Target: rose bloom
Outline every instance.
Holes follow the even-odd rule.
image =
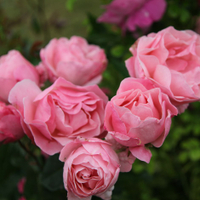
[[[133,32],[134,30],[135,32],[138,27],[145,30],[145,29],[149,28],[154,21],[159,21],[164,13],[166,8],[166,4],[165,0],[113,0],[109,5],[105,6],[106,10],[106,12],[101,16],[98,19],[99,22],[104,22],[108,23],[115,24],[121,27],[124,32],[127,30]]]
[[[22,128],[20,120],[20,116],[16,108],[11,105],[6,105],[4,102],[0,102],[0,143],[4,143],[4,144],[16,141],[20,139],[24,136],[24,132]]]
[[[138,39],[136,43],[130,48],[130,52],[134,55],[126,61],[126,66],[129,72],[130,76],[134,77],[147,78],[154,82],[155,85],[159,87],[167,94],[168,94],[173,104],[179,108],[179,113],[183,112],[186,107],[188,103],[200,100],[200,50],[200,36],[194,32],[189,30],[184,31],[180,31],[176,30],[172,27],[169,27],[157,33],[152,33],[147,36],[144,36]]]
[[[9,101],[19,109],[21,113],[24,122],[23,126],[26,133],[30,139],[32,139],[41,150],[50,155],[54,154],[60,151],[61,149],[69,140],[74,139],[79,136],[87,138],[95,137],[99,137],[104,130],[103,126],[105,106],[107,102],[107,97],[97,85],[81,87],[73,84],[60,77],[48,88],[43,91],[33,82],[29,80],[24,80],[16,84],[10,93]]]
[[[177,108],[171,104],[167,95],[161,92],[160,88],[153,88],[151,81],[147,80],[131,78],[127,78],[122,81],[116,95],[108,103],[106,107],[105,114],[105,126],[108,132],[112,135],[115,140],[123,146],[128,148],[132,155],[139,159],[148,163],[151,157],[151,153],[149,149],[145,146],[151,144],[156,147],[160,147],[163,143],[170,130],[171,120],[172,116],[177,115]]]
[[[12,50],[6,55],[1,56],[0,59],[0,101],[8,102],[8,95],[13,86],[19,81],[23,80],[24,79],[29,79],[33,81],[37,84],[39,85],[39,76],[36,70],[33,65],[20,54],[21,53],[15,50]]]
[[[100,139],[94,138],[88,140],[86,139],[80,138],[76,140],[69,143],[62,149],[59,159],[64,162],[65,161],[63,174],[64,184],[65,187],[68,192],[68,200],[80,200],[78,199],[90,200],[93,195],[97,196],[105,200],[110,200],[114,186],[115,182],[117,181],[120,169],[119,160],[117,155],[113,149],[112,149],[110,144]]]
[[[56,39],[56,38],[52,39],[46,47],[40,51],[40,55],[42,63],[48,72],[50,81],[53,82],[59,77],[62,77],[76,85],[88,85],[97,84],[101,81],[102,73],[105,69],[107,64],[106,54],[105,56],[104,50],[99,47],[95,45],[89,45],[85,39],[77,36],[74,36],[69,39],[65,38]]]

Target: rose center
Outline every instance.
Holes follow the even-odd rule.
[[[99,178],[98,173],[96,169],[84,169],[77,174],[78,178],[79,176],[79,183],[82,182],[83,187],[89,189],[89,190],[93,190],[96,186],[99,180],[100,180],[100,176]]]

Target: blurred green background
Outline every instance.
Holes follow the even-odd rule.
[[[84,23],[87,18],[87,13],[89,12],[97,17],[102,13],[103,9],[100,8],[101,4],[100,0],[91,1],[89,0],[82,0],[74,1],[73,5],[72,10],[67,9],[67,5],[69,7],[66,0],[10,0],[1,0],[0,4],[1,10],[1,19],[4,19],[9,25],[12,21],[12,27],[10,31],[17,33],[22,37],[31,40],[29,41],[41,40],[45,38],[44,33],[48,28],[49,34],[48,40],[54,37],[58,37],[65,36],[69,37],[75,34],[83,36],[86,36],[87,32],[86,27]]]
[[[114,95],[119,85],[121,80],[128,76],[124,62],[130,55],[129,48],[136,40],[131,33],[127,33],[126,36],[122,36],[120,29],[112,25],[98,24],[95,19],[104,11],[100,6],[111,1],[107,0],[69,0],[0,0],[0,55],[6,54],[10,49],[18,49],[28,59],[34,64],[39,63],[39,50],[47,44],[53,37],[70,37],[73,35],[77,35],[85,37],[89,43],[96,44],[105,49],[109,63],[107,69],[103,75],[103,80],[100,86],[110,90],[109,98]],[[182,114],[174,118],[170,132],[166,140],[161,148],[151,148],[153,155],[149,164],[136,160],[130,173],[120,173],[119,179],[115,186],[112,200],[175,200],[179,199],[184,200],[200,200],[200,101],[190,105],[188,109]],[[63,188],[62,175],[62,170],[63,164],[58,161],[58,154],[47,159],[43,156],[38,148],[31,144],[29,139],[25,137],[22,141],[24,145],[22,149],[19,143],[8,144],[0,146],[0,200],[13,200],[17,199],[21,196],[17,189],[17,183],[22,177],[26,177],[25,190],[24,195],[27,200],[40,200],[66,199],[66,192]],[[187,29],[198,30],[199,5],[197,0],[167,0],[168,7],[165,14],[160,22],[154,23],[149,32],[156,32],[168,26],[173,26],[177,29]],[[34,158],[30,156],[24,149],[25,147],[34,154],[41,166],[38,166]],[[93,196],[92,200],[99,199],[99,198]]]

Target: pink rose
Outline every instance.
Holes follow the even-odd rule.
[[[11,105],[7,105],[5,104],[6,103],[0,102],[0,142],[3,142],[4,144],[8,143],[13,142],[20,139],[24,136],[24,132],[21,126],[20,120],[20,116],[16,108]]]
[[[123,23],[123,29],[127,29],[132,32],[133,31],[135,31],[137,27],[138,27],[145,30],[146,29],[150,27],[153,23],[154,22],[159,21],[162,17],[166,9],[166,4],[165,0],[147,0],[143,6],[135,12],[132,12],[128,17],[125,23],[124,25]]]
[[[164,13],[166,8],[166,4],[165,0],[114,0],[108,5],[104,7],[108,10],[102,15],[98,19],[99,22],[104,22],[118,25],[122,28],[124,32],[127,30],[133,32],[131,31],[135,31],[138,27],[142,29],[146,29],[149,28],[154,21],[159,21]]]
[[[149,80],[138,79],[132,78],[127,78],[122,81],[116,95],[111,100],[106,106],[105,115],[105,126],[108,132],[112,135],[115,140],[123,146],[128,148],[134,157],[146,162],[149,162],[151,157],[151,153],[149,149],[146,148],[146,145],[151,144],[156,147],[160,147],[164,141],[170,129],[171,121],[172,116],[177,115],[177,109],[171,104],[167,95],[161,92],[160,88],[154,88]]]
[[[133,56],[126,61],[126,66],[129,72],[130,76],[134,77],[147,78],[154,82],[155,86],[159,87],[167,94],[168,94],[173,104],[179,108],[179,112],[183,112],[186,107],[188,103],[200,100],[200,50],[200,36],[194,32],[189,30],[183,31],[176,31],[173,27],[169,27],[157,33],[152,33],[147,36],[144,36],[138,39],[136,43],[130,48],[131,53],[132,51]]]
[[[49,43],[45,48],[41,50],[40,55],[43,64],[47,69],[49,76],[50,81],[53,82],[59,77],[62,77],[76,85],[85,85],[98,84],[102,78],[101,74],[105,69],[107,64],[107,60],[105,55],[104,50],[95,45],[89,45],[85,39],[74,35],[71,39],[64,38],[56,39],[52,39]]]
[[[106,96],[97,85],[81,87],[73,84],[60,77],[50,87],[43,91],[33,82],[29,80],[22,81],[16,84],[10,93],[9,100],[13,105],[17,106],[21,113],[24,121],[23,127],[26,133],[35,143],[41,150],[50,155],[54,154],[60,151],[62,147],[66,145],[69,140],[74,139],[79,136],[87,138],[96,137],[100,137],[104,130],[103,126],[105,106],[107,102],[107,98]]]
[[[37,84],[39,84],[39,77],[37,72],[33,65],[22,56],[19,51],[13,50],[6,55],[1,56],[0,59],[0,101],[8,102],[8,95],[13,86],[19,81],[23,80],[24,79],[29,79],[33,81]]]
[[[64,162],[65,162],[64,167],[63,177],[64,181],[64,185],[68,193],[68,200],[80,200],[78,199],[90,200],[93,195],[97,196],[105,200],[110,200],[114,186],[115,182],[117,181],[120,169],[119,160],[117,155],[113,149],[112,149],[110,144],[102,140],[94,138],[88,140],[86,139],[80,138],[67,144],[61,151],[59,159]]]

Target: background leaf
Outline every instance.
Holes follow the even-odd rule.
[[[63,189],[63,163],[58,159],[59,155],[57,153],[56,155],[50,156],[47,161],[45,165],[42,173],[41,174],[41,181],[44,186],[51,191],[55,191],[61,189]]]

